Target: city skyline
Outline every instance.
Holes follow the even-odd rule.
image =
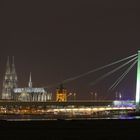
[[[81,74],[98,67],[128,56],[137,53],[140,47],[139,36],[139,24],[140,20],[139,15],[139,6],[135,1],[131,2],[111,2],[98,1],[84,2],[56,2],[55,3],[51,2],[45,2],[44,4],[40,2],[36,3],[28,2],[8,2],[10,3],[1,2],[1,21],[0,25],[1,30],[0,35],[0,65],[1,69],[0,74],[0,85],[2,85],[3,78],[5,71],[5,65],[7,60],[7,56],[15,56],[15,61],[17,73],[19,80],[19,84],[21,87],[27,85],[28,77],[29,73],[32,72],[33,82],[35,86],[44,86],[53,85],[71,77]],[[89,76],[84,79],[77,80],[65,85],[66,89],[72,90],[78,93],[79,98],[90,98],[90,91],[97,91],[101,89],[104,91],[104,84],[93,86],[89,86],[90,82],[94,81],[94,76]],[[126,80],[121,84],[122,92],[128,92],[134,95],[135,89],[135,68]],[[109,84],[113,81],[115,79],[110,79]],[[123,86],[127,90],[123,91]],[[131,79],[132,84],[128,83]],[[100,96],[104,96],[102,92]]]
[[[88,75],[92,75],[92,72],[89,73],[89,71],[87,72],[80,75],[80,76],[78,75],[75,77],[68,77],[68,79],[64,79],[64,80],[58,83],[56,83],[53,85],[48,85],[48,87],[46,86],[41,86],[41,88],[46,88],[48,92],[52,92],[52,90],[49,90],[54,88],[53,95],[53,99],[51,100],[55,100],[56,92],[56,90],[61,84],[66,85],[73,82],[74,81],[79,81],[79,79],[85,79],[83,78],[90,76]],[[91,92],[94,95],[92,95],[93,97],[92,98],[97,98],[97,93],[98,95],[98,100],[99,99],[104,99],[108,96],[110,98],[108,95],[110,93],[107,93],[109,88],[107,86],[105,91],[104,89],[104,93],[106,93],[106,96],[105,94],[101,95],[100,93],[98,94],[98,91],[99,90],[92,90],[88,91],[87,89],[87,97],[83,99],[79,96],[78,95],[78,99],[82,99],[82,100],[85,99],[91,100]],[[8,63],[8,70],[10,70],[11,69],[10,67],[12,66],[12,70],[13,68],[16,73],[16,69],[14,60],[14,56],[11,57],[12,59],[11,63],[8,55],[7,60],[6,68]],[[21,87],[28,87],[29,85],[30,81],[32,84],[31,77],[31,73],[32,72],[28,73],[28,81],[26,81],[26,85],[25,85]],[[131,95],[127,96],[123,94],[122,95],[124,99],[131,99],[135,98],[135,95]],[[111,97],[112,99],[116,99],[116,92],[119,92],[121,94],[122,91],[120,90],[121,91],[117,90],[115,90],[114,89],[113,94]],[[76,91],[75,91],[71,88],[72,89],[68,89],[69,93],[73,94],[71,95],[76,94],[77,97],[77,95]],[[18,87],[20,87],[22,86],[18,84],[19,83],[21,82],[18,79],[18,77],[17,75],[17,80]],[[104,76],[104,74],[97,77],[96,75],[95,82],[97,78],[98,81],[98,77],[100,80],[100,77]],[[128,61],[127,64],[128,62],[133,60],[135,55],[133,55],[129,57],[131,57],[133,56],[133,59]],[[93,70],[94,72],[94,69],[98,69],[99,68],[94,68]],[[129,58],[128,56],[127,60]],[[84,75],[86,76],[81,76],[83,75]],[[105,66],[100,66],[103,67]],[[7,67],[6,70],[7,72]],[[110,65],[109,63],[108,65]],[[110,70],[109,72],[111,72]],[[28,86],[27,85],[28,82]],[[112,84],[111,82],[110,84]],[[96,93],[96,97],[95,96]],[[134,67],[134,64],[133,65]],[[87,74],[88,73],[90,74]],[[117,75],[118,77],[118,74]],[[104,96],[106,97],[103,97]]]
[[[74,139],[78,140],[99,139],[133,139],[139,137],[140,123],[140,6],[139,1],[131,0],[74,0],[47,0],[43,1],[27,0],[1,0],[0,3],[0,121],[1,139],[28,139],[32,140],[39,139]]]

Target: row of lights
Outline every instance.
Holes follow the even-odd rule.
[[[91,100],[97,100],[98,99],[97,96],[98,98],[96,91],[95,93],[91,92],[90,95],[91,93]],[[115,97],[117,101],[118,99],[121,100],[122,98],[122,94],[117,92],[116,93],[116,97]],[[76,99],[76,93],[69,93],[67,97],[73,96],[75,101]]]

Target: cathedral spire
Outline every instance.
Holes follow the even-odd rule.
[[[10,68],[9,55],[8,57],[6,67],[6,72],[4,77],[3,86],[2,92],[1,99],[11,99],[12,98],[11,93],[11,72]]]
[[[28,86],[31,88],[32,88],[32,82],[31,71],[30,74]]]
[[[9,55],[8,58],[6,66],[6,71],[3,82],[2,94],[1,98],[4,99],[12,99],[14,98],[13,89],[16,88],[17,88],[17,77],[15,67],[14,60],[14,56],[12,62],[12,67],[10,67]]]
[[[11,74],[12,78],[13,88],[16,88],[17,86],[17,76],[15,67],[14,56],[12,58],[12,65]]]
[[[14,56],[12,58],[12,72],[11,70],[12,74],[14,74],[16,73],[15,69]]]
[[[10,66],[9,57],[9,55],[7,59],[6,70],[6,74],[10,74]]]

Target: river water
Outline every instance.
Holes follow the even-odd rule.
[[[0,120],[13,121],[37,121],[35,120],[39,121],[52,120],[58,120],[62,119],[67,120],[94,120],[109,119],[127,119],[125,120],[132,119],[140,119],[140,116],[134,116],[120,115],[116,115],[109,117],[79,117],[81,118],[77,117],[72,118],[70,117],[49,117],[46,115],[0,115]]]

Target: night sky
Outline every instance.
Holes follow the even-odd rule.
[[[18,82],[19,87],[23,87],[27,86],[30,72],[32,72],[33,85],[36,87],[46,87],[50,85],[54,85],[68,78],[73,77],[86,72],[95,68],[109,63],[136,53],[140,46],[140,5],[135,0],[131,1],[98,0],[72,1],[43,1],[12,1],[0,1],[0,82],[1,88],[6,64],[7,56],[15,56],[15,62],[19,83]],[[96,79],[98,75],[94,74],[73,81],[64,85],[68,90],[70,92],[77,92],[77,99],[90,99],[90,92],[98,92],[98,96],[102,97],[105,95],[114,97],[114,92],[119,91],[123,93],[124,98],[134,98],[136,69],[134,68],[125,80],[123,80],[119,87],[109,95],[107,95],[106,89],[113,83],[119,74],[114,75],[110,79],[108,78],[102,82],[94,86],[90,86],[90,83]],[[49,91],[54,93],[56,87],[55,86]],[[102,75],[103,73],[98,73]]]

